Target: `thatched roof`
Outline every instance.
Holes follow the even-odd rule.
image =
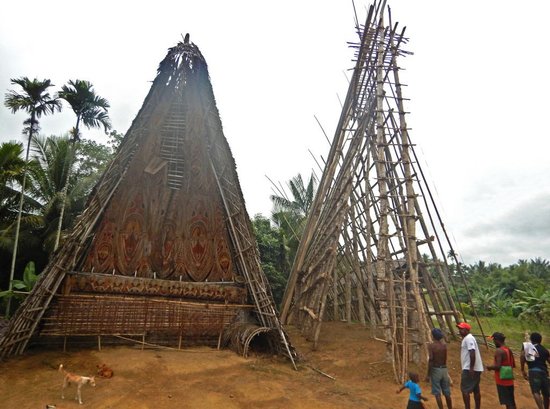
[[[272,329],[287,355],[292,356],[286,337],[279,323],[267,280],[260,267],[259,254],[239,183],[234,160],[223,132],[205,60],[197,46],[187,39],[171,48],[161,63],[148,95],[122,142],[113,160],[89,196],[86,209],[78,219],[70,234],[41,275],[34,289],[11,320],[6,334],[0,341],[0,354],[6,356],[23,352],[31,336],[45,331],[57,335],[70,331],[77,335],[109,332],[109,325],[97,318],[103,308],[125,308],[122,316],[137,303],[133,297],[168,297],[170,302],[157,307],[158,323],[151,327],[152,318],[144,314],[133,327],[146,332],[168,330],[197,331],[198,324],[189,320],[188,314],[201,316],[201,331],[210,332],[233,321],[252,319],[239,310],[252,311],[251,318],[261,327]],[[174,300],[193,304],[198,299],[232,306],[232,314],[220,313],[208,321],[213,309],[206,311],[201,305],[179,306],[176,313],[172,312]],[[83,321],[83,305],[89,305],[91,293],[95,303],[100,303],[97,314],[90,318],[85,330],[66,317],[68,308]],[[118,331],[128,323],[122,319],[113,326]]]

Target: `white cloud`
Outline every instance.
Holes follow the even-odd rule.
[[[99,0],[92,5],[65,0],[53,2],[35,0],[0,4],[0,92],[10,88],[9,79],[21,76],[49,78],[58,86],[73,78],[87,79],[95,85],[96,91],[110,101],[114,128],[124,133],[137,113],[166,51],[188,31],[208,62],[213,87],[224,128],[236,162],[249,213],[269,213],[271,187],[264,175],[283,182],[299,172],[307,174],[315,165],[308,152],[325,155],[329,148],[313,116],[317,116],[331,138],[341,109],[336,95],[345,96],[347,85],[344,73],[351,65],[352,53],[345,43],[355,40],[352,3],[338,1],[286,0],[271,3],[246,0],[226,1],[175,2],[167,1],[125,3]],[[482,256],[489,261],[512,262],[517,258],[548,257],[548,231],[532,220],[541,244],[525,241],[530,237],[525,231],[507,224],[509,230],[495,229],[509,218],[518,219],[509,212],[548,186],[550,138],[542,123],[548,109],[546,97],[550,92],[546,66],[539,59],[546,46],[546,19],[550,12],[550,2],[528,0],[520,5],[511,1],[458,2],[390,0],[393,18],[406,26],[413,55],[402,60],[405,96],[410,98],[408,124],[412,127],[411,136],[427,163],[426,172],[435,186],[447,229],[457,238],[456,250],[473,261]],[[3,106],[0,110],[0,142],[19,137],[24,114],[11,115]],[[42,120],[42,130],[47,133],[62,134],[74,124],[70,111]],[[470,226],[492,226],[492,236],[477,234]],[[362,22],[367,3],[355,2]],[[84,137],[103,138],[102,134],[89,132]]]

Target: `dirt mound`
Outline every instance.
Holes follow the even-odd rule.
[[[66,354],[59,350],[31,351],[24,356],[11,359],[1,364],[0,389],[4,408],[11,409],[43,408],[48,404],[55,404],[58,409],[83,407],[103,409],[114,408],[150,409],[181,408],[205,409],[210,408],[299,408],[303,409],[316,408],[386,409],[405,408],[408,397],[406,392],[396,396],[397,385],[394,379],[391,363],[384,361],[384,343],[369,338],[367,330],[357,324],[325,323],[323,328],[318,351],[311,351],[311,345],[289,327],[289,331],[293,343],[304,358],[295,372],[289,362],[277,357],[253,355],[246,360],[230,351],[221,351],[205,347],[181,350],[141,350],[140,346],[108,347],[101,350],[72,350],[69,344]],[[95,389],[86,384],[82,389],[83,406],[73,399],[77,388],[73,385],[65,391],[66,400],[60,400],[62,377],[56,370],[61,362],[69,371],[84,375],[95,374],[98,364],[107,364],[116,373],[112,379],[97,379]],[[459,342],[450,344],[449,370],[454,381],[453,397],[456,408],[463,407],[459,386]],[[482,407],[499,407],[492,373],[482,375]],[[526,381],[519,379],[516,383],[516,401],[519,409],[535,407]],[[430,400],[427,405],[430,409],[437,408],[427,383],[421,382],[422,391]],[[492,351],[482,350],[484,364],[492,362]],[[425,368],[420,369],[424,379]]]

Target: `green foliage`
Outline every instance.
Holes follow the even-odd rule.
[[[17,85],[21,88],[22,92],[18,92],[13,90],[8,91],[5,97],[5,106],[15,113],[21,110],[26,112],[31,116],[26,120],[27,130],[30,138],[34,132],[38,130],[38,119],[43,115],[47,115],[61,110],[61,105],[59,100],[49,94],[48,89],[53,85],[49,79],[41,80],[36,79],[30,80],[27,76],[11,80],[12,85]]]
[[[272,195],[271,199],[274,205],[276,211],[282,211],[291,212],[298,216],[304,217],[308,214],[314,198],[316,189],[316,181],[312,174],[306,187],[301,174],[298,175],[290,179],[287,184],[292,195],[292,200],[288,199],[285,195],[277,196],[279,195]]]
[[[79,127],[81,123],[88,128],[98,128],[103,127],[106,133],[111,129],[111,123],[108,114],[109,103],[106,99],[96,94],[92,84],[88,81],[76,79],[68,81],[67,85],[63,85],[59,94],[59,98],[65,100],[71,107],[77,118],[76,124],[72,131],[73,140],[77,141],[81,138]]]
[[[517,298],[518,300],[515,304],[519,312],[518,317],[523,319],[524,318],[536,321],[546,322],[550,322],[550,290],[546,286],[542,286],[534,288],[530,286],[526,286],[524,290],[517,290]]]
[[[10,142],[0,143],[0,230],[3,231],[11,225],[15,220],[17,215],[20,196],[18,188],[21,185],[25,167],[25,162],[22,158],[23,148],[20,143]],[[12,247],[11,240],[6,246]],[[3,234],[0,231],[0,236]],[[0,240],[0,247],[2,246]]]
[[[17,292],[16,290],[23,292],[30,292],[36,283],[38,276],[35,272],[35,265],[33,261],[30,261],[26,266],[24,270],[22,280],[14,279],[12,282],[13,290],[0,291],[0,301],[3,302],[13,298],[20,300],[24,299],[24,295]]]
[[[316,193],[316,180],[312,173],[306,186],[300,173],[286,182],[290,191],[292,199],[289,199],[287,193],[279,189],[282,195],[271,195],[270,197],[273,203],[272,221],[276,224],[282,236],[283,244],[286,248],[288,253],[288,259],[292,261],[294,259],[307,218]]]
[[[252,223],[259,249],[262,268],[267,277],[270,284],[275,302],[277,305],[281,302],[287,282],[290,266],[288,260],[288,251],[284,244],[284,240],[281,230],[277,227],[272,226],[270,220],[258,214],[254,216]]]
[[[124,134],[120,133],[115,130],[112,130],[109,134],[108,142],[107,143],[111,150],[111,153],[115,153],[119,150],[118,149],[121,144],[124,137]]]
[[[72,154],[71,143],[68,136],[51,136],[46,138],[36,135],[31,140],[31,156],[28,167],[25,194],[25,199],[21,221],[19,248],[14,278],[24,281],[22,274],[23,267],[30,260],[34,260],[40,270],[46,264],[53,249],[59,219],[61,204],[61,193],[69,168],[71,169],[67,186],[66,207],[63,228],[68,229],[73,224],[75,219],[84,209],[88,195],[112,157],[111,150],[108,146],[83,139],[78,145],[76,159]],[[0,287],[6,288],[9,281],[8,271],[14,242],[15,221],[20,195],[20,184],[15,180],[0,191],[2,195],[0,199]],[[0,147],[0,160],[5,159],[6,164],[17,161],[19,168],[23,168],[22,150],[20,145],[15,145],[20,159],[7,151],[2,156],[3,143]],[[10,169],[16,169],[16,166],[5,166],[6,172]],[[10,170],[10,176],[19,174]]]
[[[526,332],[538,332],[542,334],[544,343],[550,339],[550,328],[547,324],[526,319],[517,319],[516,317],[505,315],[496,315],[491,317],[480,317],[480,322],[485,336],[489,336],[494,332],[501,332],[505,334],[506,338],[506,344],[517,354],[520,350]],[[472,325],[472,333],[476,335],[481,334],[481,330],[479,327],[477,320],[473,319],[468,322]]]
[[[505,267],[495,263],[487,263],[480,261],[474,264],[460,267],[471,291],[473,304],[479,316],[484,317],[502,316],[515,317],[532,322],[550,324],[550,290],[547,285],[550,280],[550,262],[540,258],[528,260],[519,260],[515,264]],[[457,292],[461,305],[467,305],[468,299],[466,288],[460,278],[455,276],[455,282],[458,286]],[[468,307],[464,312],[470,314],[474,312]]]
[[[101,144],[89,139],[82,139],[77,147],[76,160],[76,178],[88,178],[92,177],[96,179],[103,173],[107,165],[112,158],[112,153],[111,148],[105,145]]]
[[[63,186],[69,175],[65,205],[64,226],[66,228],[71,226],[77,216],[84,208],[87,197],[105,165],[110,159],[109,147],[85,140],[80,142],[76,158],[73,154],[72,144],[67,134],[67,136],[33,137],[32,144],[33,155],[29,175],[28,190],[36,202],[33,211],[37,223],[27,226],[32,232],[32,237],[40,237],[43,249],[48,252],[52,250],[59,221],[60,210],[62,205],[62,196]]]
[[[35,266],[33,261],[30,261],[25,267],[22,280],[13,280],[13,287],[19,290],[26,291],[31,291],[35,284],[39,276],[35,274]]]

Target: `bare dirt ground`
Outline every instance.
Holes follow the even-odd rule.
[[[105,347],[100,350],[68,350],[65,354],[60,350],[31,351],[24,356],[11,359],[0,364],[0,401],[3,408],[30,409],[45,408],[46,404],[55,404],[58,409],[85,407],[101,409],[120,408],[144,409],[187,408],[199,409],[214,408],[295,408],[305,409],[316,408],[386,409],[405,408],[408,398],[407,390],[396,396],[397,385],[394,380],[391,364],[383,361],[384,346],[381,342],[370,339],[366,330],[357,324],[327,323],[323,326],[319,350],[313,352],[310,345],[290,327],[289,332],[293,343],[305,359],[295,372],[289,362],[277,357],[255,355],[245,359],[230,351],[203,347],[181,350],[141,349],[137,347]],[[95,373],[97,364],[105,363],[113,369],[115,374],[112,379],[98,379],[95,389],[86,384],[82,389],[83,405],[74,400],[76,388],[72,386],[67,389],[64,401],[60,397],[62,376],[56,369],[61,362],[69,370],[83,375]],[[463,408],[459,385],[460,368],[458,341],[450,344],[449,370],[454,381],[453,392],[454,408]],[[482,375],[482,408],[499,408],[492,372]],[[516,401],[519,409],[536,408],[526,381],[519,378],[516,382]],[[422,393],[429,398],[428,409],[438,409],[428,384],[421,381]],[[492,351],[482,350],[485,365],[492,362]],[[333,380],[315,371],[312,367],[332,376]],[[516,378],[521,376],[516,368]],[[422,368],[422,380],[426,371]]]

